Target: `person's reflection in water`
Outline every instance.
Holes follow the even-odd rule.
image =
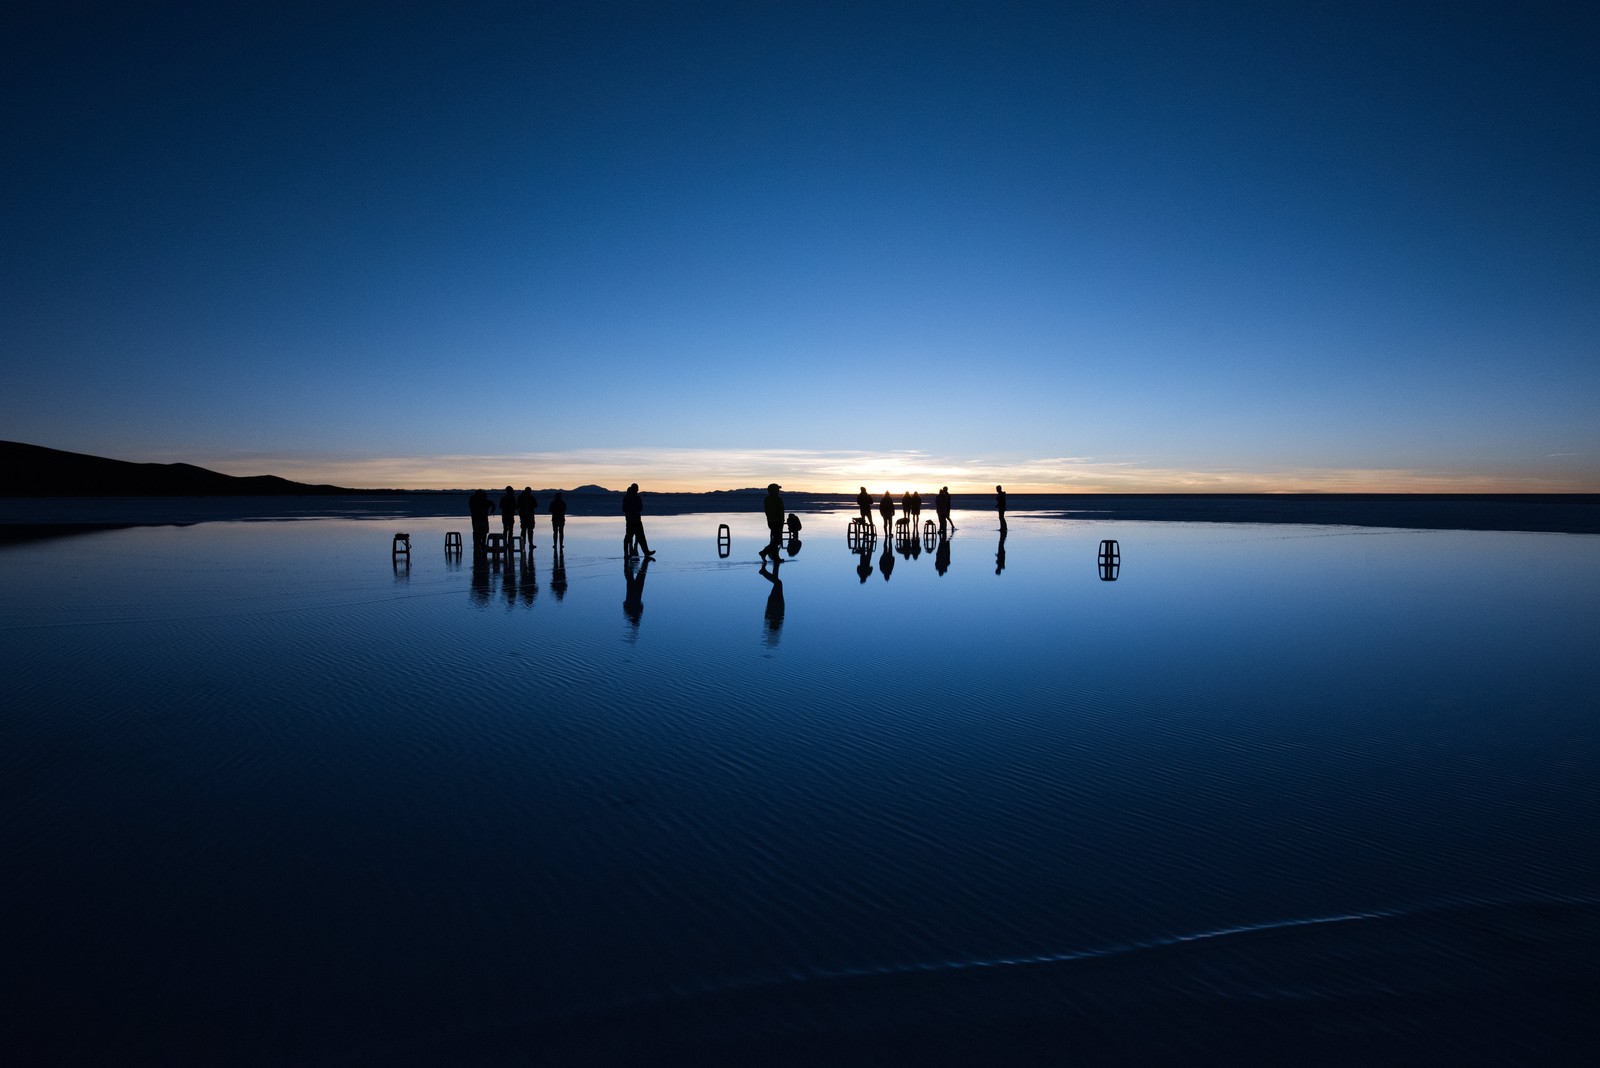
[[[521,569],[520,593],[523,604],[528,607],[532,607],[538,592],[535,561],[533,555],[527,554],[522,562]]]
[[[647,555],[641,562],[635,557],[625,557],[623,565],[626,585],[625,599],[623,603],[623,609],[636,634],[642,617],[643,610],[642,595],[651,558]]]
[[[995,559],[996,563],[995,574],[999,575],[1004,571],[1006,555],[1005,546],[1007,532],[1003,526],[1000,532],[996,555]]]
[[[764,559],[759,574],[770,582],[772,587],[767,600],[764,615],[766,643],[770,646],[777,646],[783,621],[785,608],[783,584],[778,575],[782,560],[775,558],[771,562],[772,572],[767,571],[767,563]]]
[[[558,602],[563,600],[567,587],[567,578],[563,550],[558,549],[553,552],[553,560],[550,584]]]
[[[514,561],[517,554],[507,551],[503,563],[501,582],[507,610],[513,609],[516,605],[518,589],[517,584],[517,571]]]
[[[861,583],[865,584],[873,572],[873,567],[870,550],[863,541],[863,547],[858,554],[858,561],[856,572]]]
[[[884,541],[884,547],[878,561],[878,567],[886,583],[890,578],[895,563],[892,546],[892,540],[886,537]]]
[[[938,543],[935,560],[936,572],[942,577],[948,570],[950,565],[950,540],[941,534]]]
[[[470,594],[472,602],[479,607],[487,607],[491,594],[488,556],[486,552],[474,552],[470,584]]]

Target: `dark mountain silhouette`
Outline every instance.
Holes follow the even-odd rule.
[[[182,463],[164,464],[131,462],[63,451],[18,442],[0,441],[0,496],[270,496],[348,494],[350,490],[335,486],[303,484],[271,475],[237,477]]]

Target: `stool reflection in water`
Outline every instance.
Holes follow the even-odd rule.
[[[492,555],[502,555],[507,549],[505,537],[503,533],[491,533],[487,535],[487,544],[488,552]]]
[[[1100,542],[1097,560],[1098,564],[1099,576],[1102,581],[1116,581],[1119,575],[1120,567],[1120,549],[1117,540],[1107,539]]]
[[[717,536],[717,541],[719,558],[728,558],[731,553],[731,532],[728,524],[724,523],[718,525]]]
[[[923,525],[923,530],[922,535],[924,548],[928,551],[933,551],[938,543],[939,539],[935,524],[931,521],[925,521]]]
[[[876,528],[859,517],[849,521],[847,529],[847,545],[850,551],[854,553],[865,551],[871,551],[876,541]]]
[[[406,532],[394,534],[392,548],[392,556],[397,557],[404,555],[409,561],[410,549],[410,535]]]
[[[454,554],[459,555],[463,550],[463,544],[460,532],[448,532],[445,536],[445,551],[447,555]]]

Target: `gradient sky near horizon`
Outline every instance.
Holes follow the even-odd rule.
[[[1139,490],[1600,491],[1600,15],[1585,4],[1382,3],[61,4],[9,7],[0,64],[6,161],[0,169],[0,437],[93,454],[360,486],[640,484],[656,491],[765,485],[798,489]]]

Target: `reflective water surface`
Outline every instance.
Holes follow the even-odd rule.
[[[673,1053],[752,1063],[1169,1059],[1229,1063],[1242,1057],[1564,1060],[1593,1043],[1600,902],[1599,538],[1578,535],[1094,522],[1014,515],[1003,541],[992,516],[965,514],[951,539],[860,543],[843,513],[807,516],[799,550],[763,570],[761,515],[645,517],[655,561],[623,560],[621,520],[572,518],[561,557],[541,525],[528,561],[446,556],[444,536],[466,520],[240,522],[108,531],[0,548],[0,659],[7,691],[0,741],[9,1004],[0,1043],[37,1061],[95,1064],[137,1056],[184,1063],[501,1063],[650,1060]],[[1098,564],[1102,539],[1121,550],[1113,581]],[[412,533],[410,563],[390,555],[395,529]]]

